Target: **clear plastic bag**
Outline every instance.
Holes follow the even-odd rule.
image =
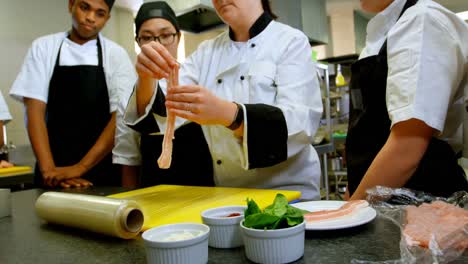
[[[359,264],[370,263],[394,264],[405,263],[438,263],[443,264],[451,262],[460,258],[463,258],[462,262],[468,259],[464,253],[468,247],[468,193],[464,191],[455,193],[449,198],[436,197],[426,193],[411,190],[403,188],[394,189],[386,187],[378,186],[367,191],[367,199],[372,206],[378,211],[380,215],[392,221],[399,226],[401,230],[400,249],[400,259],[377,262],[372,262],[364,260],[354,260],[350,263]]]

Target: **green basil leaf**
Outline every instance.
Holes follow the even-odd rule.
[[[287,205],[286,208],[287,209],[286,216],[289,217],[303,217],[303,213],[302,210],[297,208],[290,205]]]
[[[247,208],[244,213],[244,217],[246,218],[250,215],[261,213],[261,210],[255,201],[252,199],[247,198]]]
[[[283,216],[282,218],[278,219],[278,221],[276,222],[267,229],[272,229],[272,230],[276,229],[280,229],[283,228],[288,227],[286,218]]]
[[[287,198],[282,194],[277,194],[274,200],[273,204],[265,208],[264,212],[269,214],[281,217],[287,212],[287,207],[286,207],[288,204]]]
[[[286,214],[287,211],[285,207],[268,207],[264,209],[264,212],[268,214],[273,215],[280,217],[281,217]]]
[[[299,217],[288,217],[286,218],[288,226],[294,226],[302,223],[304,220],[303,216]]]
[[[244,227],[259,229],[278,229],[285,228],[301,224],[304,220],[303,215],[308,212],[289,205],[286,197],[282,194],[278,193],[275,198],[272,204],[266,207],[262,212],[255,201],[247,198],[247,208],[244,214],[245,218],[244,223]]]
[[[261,213],[256,213],[258,214],[253,214],[246,217],[243,224],[245,227],[257,229],[264,229],[272,225],[280,219],[279,217],[267,214]]]
[[[286,207],[288,205],[288,201],[286,197],[283,194],[279,193],[278,193],[275,198],[273,203],[274,207]]]

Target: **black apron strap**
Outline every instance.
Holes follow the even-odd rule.
[[[49,86],[49,93],[47,105],[46,121],[50,146],[55,164],[59,167],[74,165],[80,161],[94,145],[111,118],[108,90],[103,65],[103,54],[99,36],[97,40],[98,62],[97,66],[90,65],[60,66],[61,46],[58,53],[54,70]],[[92,182],[96,185],[120,185],[120,170],[112,164],[111,152],[104,159],[82,177]],[[42,175],[37,171],[37,182],[42,182]]]

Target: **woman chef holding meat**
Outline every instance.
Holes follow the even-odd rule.
[[[369,23],[367,29],[367,44],[358,61],[352,67],[352,77],[350,90],[352,107],[346,145],[348,173],[348,185],[351,199],[362,199],[366,197],[366,190],[377,185],[392,187],[405,187],[430,193],[439,196],[448,196],[459,190],[467,190],[467,183],[463,170],[458,166],[455,153],[461,149],[461,137],[457,133],[463,117],[464,90],[468,89],[468,25],[454,14],[433,1],[427,0],[361,0],[362,9],[371,12],[379,12]]]
[[[322,111],[321,96],[315,68],[310,55],[311,49],[307,37],[300,31],[275,21],[268,0],[212,0],[217,13],[230,29],[215,38],[202,43],[180,68],[180,86],[174,87],[165,95],[156,84],[156,80],[169,77],[170,73],[177,63],[164,46],[156,42],[144,45],[138,57],[136,67],[139,77],[134,93],[130,99],[125,118],[127,124],[145,134],[160,134],[165,131],[167,118],[157,110],[165,99],[165,107],[177,116],[176,130],[191,122],[200,123],[211,154],[214,181],[217,186],[297,190],[302,192],[302,199],[319,199],[320,166],[318,156],[311,144],[312,139],[318,127]],[[179,141],[176,134],[174,145]],[[191,145],[187,143],[186,149],[190,149]]]

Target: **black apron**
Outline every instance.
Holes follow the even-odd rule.
[[[377,55],[362,59],[351,65],[352,77],[350,85],[350,117],[346,142],[346,153],[348,185],[350,196],[354,193],[370,165],[389,137],[391,124],[386,105],[386,94],[388,67],[387,62],[387,40]],[[416,171],[404,187],[430,193],[437,196],[449,196],[458,190],[468,190],[468,186],[463,169],[457,163],[456,155],[448,143],[436,138],[432,138],[424,155]],[[408,0],[400,16],[410,7],[417,3],[417,0]]]
[[[59,66],[61,46],[57,57],[52,77],[50,81],[47,107],[46,112],[46,121],[50,146],[55,166],[60,167],[73,165],[79,162],[94,145],[111,118],[108,91],[103,67],[102,50],[99,38],[97,40],[99,66],[82,65],[76,66]],[[81,177],[90,181],[96,186],[117,186],[121,184],[120,170],[112,162],[112,157],[110,152],[104,159]],[[36,163],[36,183],[42,184],[42,176]]]
[[[213,164],[210,152],[203,133],[201,126],[195,123],[190,123],[175,130],[173,144],[172,161],[169,169],[159,169],[157,161],[162,151],[162,147],[163,135],[141,135],[142,173],[141,183],[142,187],[152,186],[162,184],[201,186],[214,186],[213,173]]]

